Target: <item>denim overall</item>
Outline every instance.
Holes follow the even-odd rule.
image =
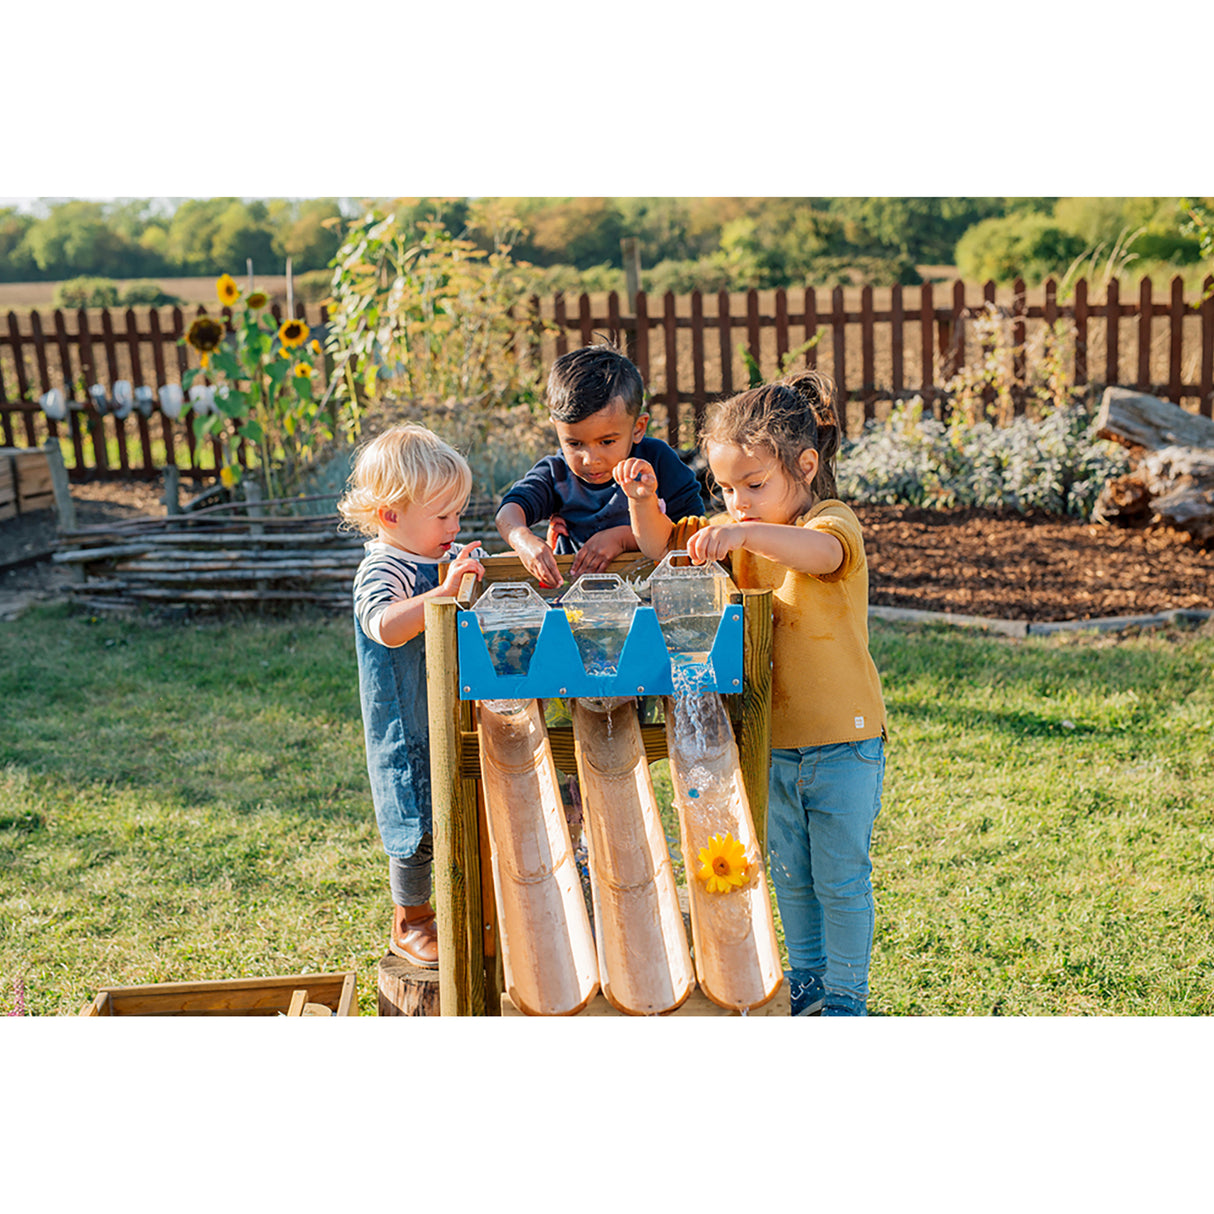
[[[385,853],[400,860],[413,856],[422,840],[432,830],[427,697],[424,632],[395,649],[370,640],[355,617],[355,637],[368,772],[377,823]],[[417,563],[414,596],[439,585],[439,564]]]

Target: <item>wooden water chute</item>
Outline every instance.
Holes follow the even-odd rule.
[[[471,606],[478,586],[468,577],[457,598],[431,600],[426,607],[426,623],[435,855],[435,900],[439,926],[441,1012],[445,1015],[480,1015],[515,1009],[513,999],[502,1000],[507,986],[492,870],[491,834],[486,811],[486,781],[482,761],[482,730],[490,718],[484,713],[478,728],[476,701],[460,698],[459,613]],[[755,845],[762,854],[765,838],[770,729],[771,652],[771,597],[769,591],[733,591],[731,601],[742,605],[742,687],[723,698],[737,742],[737,772],[750,807]],[[630,736],[629,749],[639,745],[646,765],[667,757],[666,726],[639,724],[634,713],[631,725],[621,713],[611,719],[612,736],[618,723]],[[569,774],[579,770],[573,724],[547,727],[548,748],[554,768]],[[480,593],[497,582],[518,582],[528,575],[513,555],[485,558],[486,575]],[[631,554],[611,562],[608,573],[643,575],[651,568]],[[668,940],[670,914],[665,877],[654,876],[665,889],[660,895],[658,932]],[[589,1002],[581,1014],[620,1013],[601,993]],[[609,981],[610,992],[632,1014],[645,1014],[649,1007],[627,1005],[631,1000]],[[724,1014],[730,1009],[695,998],[683,1005]],[[645,874],[639,882],[617,870],[614,885],[647,885]],[[671,984],[668,1001],[676,1007],[682,994],[680,978]],[[591,809],[587,810],[588,845],[596,847]],[[571,695],[573,718],[582,720],[584,746],[585,718]],[[567,577],[573,557],[557,558]],[[605,764],[618,772],[621,762],[618,755]],[[675,947],[672,973],[680,973]],[[685,856],[689,869],[697,857]],[[642,833],[652,827],[636,822]],[[602,730],[590,734],[601,741]]]

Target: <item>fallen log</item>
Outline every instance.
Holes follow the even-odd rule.
[[[1091,516],[1097,522],[1165,526],[1187,533],[1195,543],[1204,544],[1214,541],[1214,420],[1189,412],[1163,399],[1117,387],[1106,388],[1097,420],[1097,435],[1130,446],[1137,461],[1129,473],[1105,483]]]
[[[1150,451],[1172,446],[1214,448],[1214,420],[1188,411],[1169,401],[1141,392],[1116,386],[1105,388],[1096,422],[1097,436],[1131,447],[1140,447]]]

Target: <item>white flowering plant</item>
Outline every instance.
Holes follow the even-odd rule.
[[[905,504],[935,508],[977,507],[1026,513],[1035,512],[1088,519],[1105,482],[1129,469],[1124,449],[1096,437],[1093,420],[1083,405],[1070,404],[1036,417],[1020,416],[1001,428],[984,421],[971,424],[958,412],[945,424],[926,411],[921,397],[895,405],[885,422],[870,422],[859,439],[843,443],[838,463],[837,482],[843,499],[865,504]]]

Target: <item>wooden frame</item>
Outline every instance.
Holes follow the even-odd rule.
[[[470,604],[475,580],[469,575],[456,598],[429,599],[426,608],[427,676],[431,754],[435,902],[439,932],[441,1014],[458,1016],[498,1014],[505,986],[496,941],[492,887],[487,870],[485,832],[478,735],[471,701],[460,701],[456,612]],[[772,612],[770,591],[734,591],[734,600],[743,603],[743,692],[725,697],[739,750],[740,769],[760,847],[765,851],[770,749]],[[554,726],[548,730],[553,758],[560,771],[576,772],[572,726]],[[485,582],[523,580],[528,576],[517,556],[508,555],[485,558]],[[667,758],[665,725],[642,725],[641,734],[649,763]],[[633,553],[615,559],[606,571],[622,575],[642,575],[651,564]],[[557,557],[562,573],[567,576],[574,557]],[[715,1007],[714,1014],[731,1014]]]
[[[196,982],[187,982],[104,988],[81,1011],[81,1016],[271,1016],[279,1014],[290,1016],[333,1015],[343,1017],[358,1015],[355,972],[334,972]]]

